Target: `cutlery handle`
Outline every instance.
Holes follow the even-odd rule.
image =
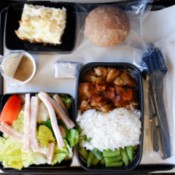
[[[155,122],[156,118],[154,118],[153,117],[151,126],[152,138],[153,150],[157,152],[158,152],[159,148],[159,144],[158,137],[159,136],[156,124],[156,120]]]
[[[151,84],[150,82],[149,88],[150,92],[149,99],[149,113],[150,117],[151,133],[151,141],[153,149],[153,150],[157,152],[159,149],[158,135],[157,126],[157,118],[156,114],[155,107],[152,90],[151,85]]]
[[[171,156],[171,152],[170,135],[168,123],[167,116],[164,103],[163,96],[163,77],[160,78],[159,76],[155,76],[152,78],[154,78],[153,82],[154,82],[153,88],[153,92],[156,106],[156,111],[158,119],[158,126],[157,126],[159,134],[160,142],[161,149],[163,154],[163,159],[165,159]]]

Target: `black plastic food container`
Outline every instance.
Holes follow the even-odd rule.
[[[106,167],[100,164],[96,166],[87,167],[87,165],[86,163],[81,156],[79,152],[79,144],[78,146],[77,155],[80,165],[86,170],[96,172],[121,172],[131,171],[132,170],[138,166],[141,160],[142,156],[143,147],[144,125],[144,106],[143,91],[143,87],[141,74],[137,67],[134,66],[134,65],[127,63],[121,63],[115,62],[117,63],[104,62],[106,63],[98,62],[93,62],[85,65],[81,68],[77,83],[77,91],[76,98],[77,96],[76,103],[76,118],[78,115],[78,105],[79,101],[78,100],[78,96],[79,84],[82,80],[83,74],[84,76],[87,72],[88,71],[96,67],[103,66],[101,67],[112,68],[116,68],[116,69],[125,71],[129,73],[134,80],[135,78],[136,84],[136,93],[137,97],[138,107],[137,109],[140,111],[141,115],[140,119],[141,123],[141,128],[140,143],[137,148],[136,153],[136,155],[134,159],[128,166],[116,167]]]
[[[45,164],[39,165],[30,165],[30,166],[26,168],[22,168],[22,170],[12,169],[14,168],[3,167],[3,166],[0,162],[0,169],[1,169],[6,172],[34,172],[32,171],[36,172],[45,171],[51,170],[50,171],[54,170],[58,170],[62,169],[69,168],[72,162],[73,158],[71,158],[71,159],[63,161],[54,165]],[[74,102],[74,101],[71,95],[63,93],[48,93],[46,94],[52,95],[56,94],[61,95],[66,95],[70,97],[72,102],[71,105],[70,110],[69,108],[68,113],[70,117],[73,121],[75,113]],[[1,97],[1,104],[0,109],[2,112],[3,107],[10,96],[11,96],[15,94],[20,95],[24,95],[28,93],[9,93],[10,94],[6,94]],[[33,96],[39,93],[29,93],[32,97]],[[2,136],[2,134],[0,131],[0,136]],[[74,153],[74,150],[73,151]]]
[[[45,52],[59,52],[63,53],[63,52],[67,53],[72,51],[75,45],[76,35],[76,16],[75,7],[74,3],[63,3],[36,1],[34,2],[30,1],[32,2],[27,2],[24,4],[28,4],[39,5],[47,7],[60,8],[64,7],[66,10],[67,14],[66,23],[66,27],[63,34],[61,39],[62,43],[60,45],[56,45],[37,43],[31,43],[28,41],[24,41],[18,38],[15,32],[18,29],[19,25],[19,21],[21,20],[22,10],[23,12],[24,3],[13,3],[8,7],[7,14],[5,32],[5,44],[8,49],[13,50],[24,50],[34,52],[40,52],[38,53]]]

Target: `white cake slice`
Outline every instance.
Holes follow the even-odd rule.
[[[22,14],[21,21],[19,21],[20,26],[19,26],[18,30],[15,31],[16,35],[22,40],[26,40],[31,42],[34,43],[40,43],[51,44],[56,45],[61,44],[61,38],[64,32],[66,25],[66,10],[63,6],[62,10],[61,8],[53,8],[36,5],[26,4],[25,3]]]

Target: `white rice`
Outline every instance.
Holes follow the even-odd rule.
[[[77,120],[79,124],[82,129],[82,134],[87,136],[87,138],[91,138],[89,143],[87,140],[82,143],[85,148],[89,150],[91,150],[94,148],[98,148],[98,150],[102,151],[109,148],[113,150],[118,148],[123,147],[130,145],[135,145],[139,144],[140,132],[141,134],[140,128],[141,130],[140,112],[136,110],[128,110],[124,108],[117,108],[110,112],[106,113],[99,112],[93,109],[85,111],[82,115],[79,112]]]

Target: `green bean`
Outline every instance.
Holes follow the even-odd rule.
[[[134,154],[134,147],[132,146],[127,146],[126,149],[129,159],[132,163],[133,160]]]
[[[127,152],[125,148],[122,148],[121,151],[122,159],[126,167],[129,163],[129,158]]]
[[[91,166],[95,156],[94,156],[93,152],[90,151],[87,158],[87,167],[90,167]]]
[[[88,156],[88,152],[85,148],[81,147],[80,147],[79,151],[82,157],[86,160],[87,160]]]
[[[123,163],[122,161],[117,161],[119,162],[115,162],[105,163],[106,168],[107,167],[120,167],[124,164]]]
[[[104,157],[105,165],[107,164],[111,164],[115,162],[121,161],[122,160],[122,156],[120,155],[113,157]]]
[[[102,153],[97,149],[95,147],[92,151],[93,153],[97,158],[99,160],[103,158],[103,157]]]
[[[120,155],[120,151],[121,150],[117,149],[114,151],[107,149],[109,150],[104,150],[103,152],[103,156],[106,157],[112,157],[119,156]]]

